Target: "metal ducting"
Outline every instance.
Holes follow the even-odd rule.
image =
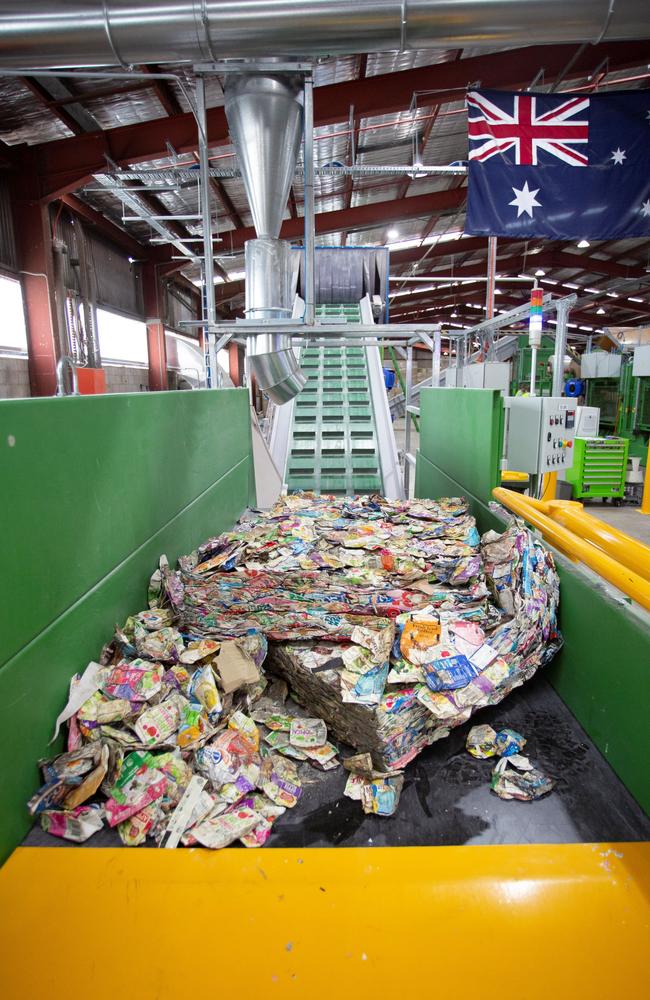
[[[292,313],[292,270],[291,247],[288,242],[273,237],[246,241],[245,247],[245,266],[246,270],[245,297],[247,318],[262,321],[290,318]],[[280,405],[286,403],[301,391],[306,380],[300,368],[292,346],[291,336],[280,328],[269,328],[269,333],[248,336],[247,349],[252,373],[256,378],[260,387],[272,401]]]
[[[276,0],[262,4],[259,0],[158,0],[154,3],[129,0],[68,0],[57,4],[50,0],[16,0],[0,5],[0,66],[71,67],[172,62],[199,62],[225,58],[308,57],[426,48],[597,41],[645,38],[648,30],[648,0],[466,0],[309,0]]]
[[[302,135],[303,115],[300,80],[284,75],[245,74],[228,76],[225,92],[225,111],[238,159],[258,238],[245,243],[245,266],[246,318],[261,321],[289,319],[293,313],[291,244],[278,238],[296,165]],[[251,369],[261,388],[275,403],[282,404],[294,397],[304,386],[305,380],[292,347],[290,335],[277,327],[266,334],[248,336],[247,348]]]
[[[226,77],[225,94],[225,112],[251,210],[254,226],[258,237],[278,238],[295,170],[302,136],[303,114],[301,99],[302,84],[299,78],[293,79],[287,76],[237,75]]]

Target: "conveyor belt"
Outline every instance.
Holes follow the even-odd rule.
[[[377,434],[369,384],[370,379],[365,347],[332,347],[310,346],[301,352],[301,366],[307,377],[307,382],[294,407],[285,480],[289,491],[305,489],[342,495],[382,492],[382,479]],[[341,319],[341,324],[362,322],[358,304],[320,305],[317,310],[319,318],[331,321]]]

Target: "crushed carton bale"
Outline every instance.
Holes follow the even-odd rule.
[[[267,843],[275,821],[300,802],[304,783],[340,766],[339,741],[356,751],[343,760],[347,774],[340,788],[370,814],[389,817],[397,810],[405,766],[424,749],[466,721],[481,707],[496,704],[549,660],[562,643],[556,625],[559,587],[551,555],[516,521],[501,535],[489,531],[481,540],[464,499],[390,501],[377,496],[340,498],[299,494],[281,498],[270,512],[249,512],[232,531],[209,539],[172,569],[163,555],[149,583],[148,608],[131,615],[84,673],[71,679],[69,699],[55,726],[67,725],[67,752],[40,762],[44,783],[27,806],[53,835],[81,842],[108,824],[128,847],[146,843],[221,848],[236,841],[251,849]],[[547,784],[521,767],[523,736],[482,726],[472,745],[478,756],[503,756],[493,783],[496,793],[519,797],[542,795]]]

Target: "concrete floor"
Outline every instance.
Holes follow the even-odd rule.
[[[641,515],[638,507],[628,506],[617,507],[597,501],[593,501],[585,505],[585,511],[601,519],[613,527],[650,546],[650,515]]]

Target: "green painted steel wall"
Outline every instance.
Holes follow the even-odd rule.
[[[3,517],[2,576],[0,583],[0,758],[3,762],[0,783],[0,861],[20,841],[29,824],[24,801],[38,785],[37,759],[52,752],[48,746],[54,719],[65,702],[70,676],[98,656],[102,644],[110,638],[114,623],[146,605],[146,583],[163,551],[172,562],[205,538],[230,527],[254,496],[251,436],[246,390],[151,393],[6,401],[0,402],[0,507]]]
[[[500,463],[503,441],[503,406],[499,390],[443,388],[422,389],[420,396],[421,427],[420,432],[420,454],[431,463],[442,469],[475,497],[488,497],[493,488],[500,484]]]
[[[650,740],[648,736],[647,707],[650,702],[650,615],[616,592],[587,569],[572,563],[553,549],[561,583],[560,622],[565,644],[548,670],[549,679],[574,715],[643,808],[650,814]],[[416,470],[416,496],[465,495],[481,531],[503,529],[503,522],[488,507],[492,491],[485,486],[494,476],[494,443],[502,432],[502,417],[494,412],[492,425],[477,426],[473,417],[458,420],[459,406],[451,408],[456,420],[443,420],[438,401],[429,407],[421,406],[422,418]],[[424,390],[422,396],[429,392],[480,392],[480,390]],[[468,401],[468,411],[474,414],[475,403]],[[467,444],[470,428],[473,436],[469,449]],[[468,449],[469,456],[455,454]],[[435,455],[441,464],[431,460]]]

